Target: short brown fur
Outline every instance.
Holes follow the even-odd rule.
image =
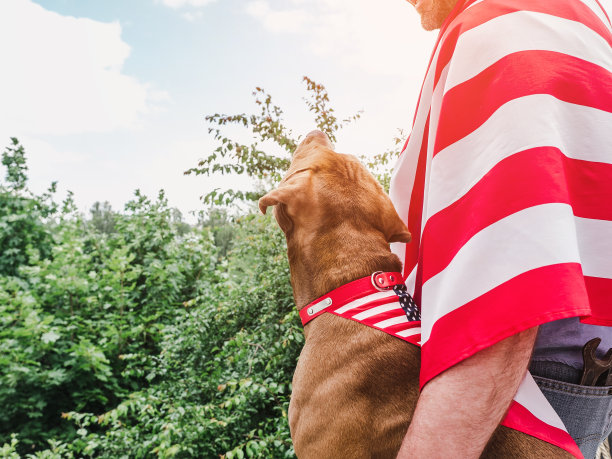
[[[394,458],[410,423],[419,392],[420,349],[375,329],[329,314],[324,314],[306,325],[304,332],[306,339],[294,375],[289,417],[292,438],[297,456],[302,459],[345,458]],[[368,171],[352,156],[335,153],[326,135],[315,130],[306,137],[295,152],[289,171],[279,186],[260,200],[260,209],[265,214],[267,206],[275,206],[275,217],[286,235],[294,296],[298,310],[317,298],[346,283],[378,271],[401,271],[401,262],[389,249],[389,242],[409,241],[410,235],[384,191]],[[483,454],[483,458],[554,459],[574,457],[559,448],[500,425]],[[441,458],[451,454],[440,444]]]

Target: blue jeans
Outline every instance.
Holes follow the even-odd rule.
[[[564,423],[569,433],[575,441],[586,459],[594,459],[599,445],[612,432],[612,387],[594,387],[578,385],[581,376],[581,372],[568,365],[556,362],[537,361],[531,363],[530,370],[537,384]]]

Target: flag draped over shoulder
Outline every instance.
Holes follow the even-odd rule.
[[[404,275],[422,314],[422,358],[421,385],[458,362],[511,335],[546,322],[579,315],[585,324],[612,325],[612,26],[597,0],[557,0],[548,3],[529,0],[460,0],[440,32],[423,86],[412,131],[395,169],[389,194],[413,236],[411,244],[394,244],[392,248],[404,263]],[[555,431],[534,432],[540,420],[559,430],[560,438],[547,440],[559,444],[566,433],[562,424],[528,374],[504,423],[537,436],[555,435]]]

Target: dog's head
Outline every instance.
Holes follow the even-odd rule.
[[[297,237],[303,241],[321,232],[347,225],[359,231],[372,231],[380,233],[387,242],[410,242],[410,234],[406,226],[399,217],[389,198],[375,179],[354,156],[333,152],[333,146],[326,135],[320,131],[312,131],[300,144],[294,154],[289,170],[277,188],[269,192],[259,200],[259,209],[265,214],[268,206],[275,206],[275,219],[288,238]]]

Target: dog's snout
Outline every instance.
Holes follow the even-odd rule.
[[[313,130],[307,134],[303,142],[305,144],[309,144],[314,142],[325,146],[333,149],[333,145],[329,138],[327,134],[319,130]]]
[[[309,138],[313,137],[314,138],[319,137],[317,138],[321,138],[323,140],[329,141],[329,139],[327,135],[323,132],[319,130],[314,130],[310,132],[309,132],[306,137]]]

